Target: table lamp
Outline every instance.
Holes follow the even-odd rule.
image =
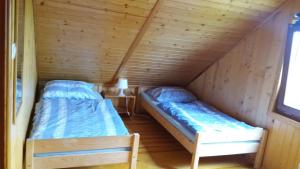
[[[116,86],[119,90],[119,96],[125,96],[124,89],[127,89],[128,87],[128,80],[125,78],[119,78],[117,83]]]

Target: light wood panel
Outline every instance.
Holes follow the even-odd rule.
[[[103,0],[99,1],[93,0],[82,1],[52,0],[35,0],[36,11],[37,35],[39,70],[39,76],[41,80],[58,79],[79,79],[97,82],[105,82],[110,81],[113,75],[120,64],[127,50],[144,22],[156,0],[134,2],[125,0],[109,1]]]
[[[265,155],[264,166],[265,169],[298,169],[300,162],[300,123],[296,123],[287,118],[273,113],[271,117],[273,121],[272,132],[270,136],[267,147],[267,150]]]
[[[7,168],[11,167],[13,163],[12,158],[14,151],[14,144],[12,143],[11,142],[13,134],[11,131],[12,131],[12,127],[11,127],[14,121],[14,116],[15,104],[14,100],[15,92],[15,67],[15,61],[12,56],[12,48],[15,36],[14,35],[15,31],[14,27],[15,19],[14,21],[15,9],[15,4],[14,6],[15,1],[8,1],[6,5],[7,5],[6,21],[7,26],[5,31],[6,35],[6,55],[5,64],[4,64],[6,69],[5,72],[5,105],[6,105],[5,109],[5,113],[6,119],[5,117],[6,137],[6,144],[5,146],[7,155],[5,160]]]
[[[4,112],[0,114],[0,121],[3,123],[0,123],[0,138],[1,136],[0,143],[0,168],[6,168],[7,149],[6,144],[7,146],[7,139],[6,141],[7,135],[6,137],[7,131],[7,122],[6,118],[7,118],[6,114],[7,110],[7,104],[6,100],[7,94],[8,93],[6,89],[7,79],[7,73],[8,69],[5,65],[5,63],[7,63],[8,54],[7,47],[8,38],[6,32],[6,30],[8,26],[6,15],[7,11],[6,12],[8,1],[4,1],[6,0],[0,2],[0,22],[2,23],[0,27],[0,36],[2,37],[0,40],[0,73],[1,71],[0,80],[0,112]]]
[[[132,43],[128,49],[119,66],[115,72],[114,77],[113,75],[112,82],[114,83],[117,79],[120,73],[121,72],[122,72],[129,59],[134,52],[138,44],[139,44],[147,30],[149,26],[160,7],[161,1],[159,0],[157,0],[149,14],[149,15],[145,20],[144,24],[143,24],[135,38]]]
[[[298,135],[300,129],[290,124],[300,124],[291,120],[283,120],[280,115],[274,116],[269,112],[274,111],[274,106],[282,62],[284,53],[287,30],[287,26],[294,13],[299,12],[300,6],[300,2],[296,0],[289,0],[275,13],[269,17],[266,21],[248,35],[227,54],[213,65],[187,87],[196,93],[203,100],[216,106],[231,115],[246,121],[251,124],[269,128],[270,133],[264,158],[264,168],[269,169],[295,169],[300,161],[299,156],[300,149],[299,145],[300,139]]]
[[[146,84],[150,85],[165,84],[169,84],[184,85],[199,73],[221,56],[223,56],[235,44],[243,37],[245,33],[253,28],[260,20],[258,16],[249,16],[249,13],[244,15],[242,14],[238,15],[236,10],[240,7],[228,7],[236,5],[223,1],[214,2],[202,1],[164,1],[156,18],[146,34],[143,40],[130,60],[126,68],[127,70],[123,72],[122,76],[128,76],[132,83],[137,84]],[[152,62],[148,62],[149,58],[151,58]]]
[[[64,168],[102,165],[109,164],[127,163],[131,164],[129,169],[136,169],[136,165],[139,142],[140,137],[138,133],[122,136],[107,136],[95,137],[81,138],[59,139],[48,139],[42,140],[26,139],[26,169],[49,169]],[[37,154],[48,154],[51,153],[57,153],[56,155],[44,156],[37,156]],[[117,149],[119,148],[123,148],[126,150],[114,151],[109,150],[111,149]],[[100,153],[100,151],[92,153],[84,152],[85,151],[94,151],[96,150],[102,150]],[[81,154],[76,153],[81,151]],[[68,153],[67,155],[63,153]]]
[[[33,4],[31,0],[25,0],[25,14],[24,37],[24,45],[23,74],[22,79],[23,83],[23,92],[22,103],[15,123],[13,123],[12,114],[13,116],[13,109],[9,109],[7,115],[7,122],[8,132],[7,136],[8,138],[7,143],[8,141],[7,149],[8,147],[7,158],[7,167],[14,169],[22,169],[23,165],[23,148],[27,130],[29,119],[32,111],[35,95],[35,90],[37,82],[36,61],[35,41],[34,28],[33,8]],[[11,100],[15,99],[10,98]]]
[[[285,0],[237,1],[207,0],[163,0],[158,10],[144,36],[136,46],[130,57],[125,56],[128,50],[154,5],[157,0],[140,0],[136,1],[126,0],[111,1],[107,0],[87,0],[83,1],[75,0],[35,0],[37,33],[39,76],[42,80],[57,79],[78,79],[102,83],[110,82],[114,74],[129,78],[129,83],[135,85],[141,84],[146,85],[173,84],[183,85],[190,81],[201,72],[226,53],[247,33],[262,21]],[[122,63],[123,57],[128,61],[126,65]],[[118,68],[121,63],[122,67],[120,74]]]

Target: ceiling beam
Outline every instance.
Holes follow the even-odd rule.
[[[150,25],[161,4],[162,0],[157,0],[150,12],[148,16],[143,24],[140,29],[135,38],[131,44],[121,62],[112,78],[111,83],[115,83],[115,82],[119,76],[120,73],[124,70],[125,66],[129,59],[132,55],[138,45],[142,39]]]

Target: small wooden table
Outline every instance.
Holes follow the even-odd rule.
[[[129,116],[133,116],[135,112],[136,96],[132,94],[127,95],[123,96],[120,96],[116,93],[109,93],[104,92],[104,97],[107,99],[111,99],[113,103],[113,104],[117,110],[119,114],[127,114]]]

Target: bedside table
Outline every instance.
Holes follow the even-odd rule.
[[[104,98],[107,99],[111,99],[115,107],[119,114],[127,114],[129,116],[133,116],[135,112],[136,96],[132,94],[128,94],[124,96],[118,96],[118,94],[116,93],[104,92]]]

